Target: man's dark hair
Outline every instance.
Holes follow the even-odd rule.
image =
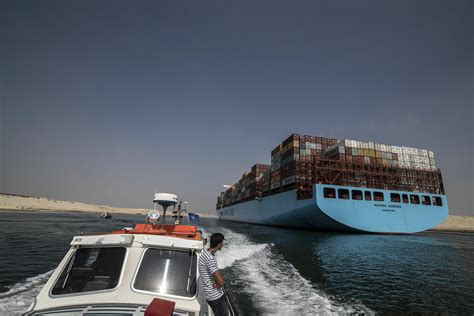
[[[216,246],[224,240],[224,238],[223,234],[219,233],[215,233],[211,235],[210,242],[210,246],[211,248],[215,248]]]

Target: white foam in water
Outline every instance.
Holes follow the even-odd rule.
[[[49,272],[32,277],[26,279],[24,282],[18,283],[10,287],[8,291],[0,293],[0,315],[22,315],[28,308],[40,291],[49,278],[52,274],[54,270],[49,271]]]
[[[224,234],[227,242],[224,243],[224,248],[216,256],[220,268],[231,267],[238,271],[237,275],[246,286],[247,290],[252,297],[253,302],[266,314],[289,315],[324,314],[334,313],[345,314],[359,312],[372,313],[369,309],[360,304],[350,306],[340,305],[333,301],[324,293],[313,287],[309,281],[302,277],[296,269],[280,255],[271,252],[272,245],[264,244],[255,244],[249,241],[245,235],[235,233],[229,230],[225,230]]]

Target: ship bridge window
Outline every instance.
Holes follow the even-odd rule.
[[[370,191],[366,191],[364,192],[365,200],[368,201],[372,200],[372,196]]]
[[[420,199],[418,195],[410,195],[410,203],[413,204],[420,204]]]
[[[133,286],[134,289],[161,294],[170,295],[174,295],[186,297],[193,297],[196,293],[196,284],[197,258],[194,251],[182,251],[150,248],[146,250],[136,276]]]
[[[422,204],[425,205],[431,205],[431,200],[429,196],[422,196]]]
[[[360,190],[352,190],[352,199],[355,200],[363,200],[362,195],[362,191]]]
[[[324,191],[324,197],[327,198],[336,198],[336,192],[334,188],[329,188],[325,187],[323,191]]]
[[[390,194],[391,202],[401,203],[400,202],[400,194],[392,193]]]
[[[349,199],[349,190],[345,189],[338,189],[338,195],[339,199]]]
[[[442,205],[442,201],[441,197],[437,196],[434,196],[433,199],[433,205],[438,206],[442,206],[443,204]]]
[[[118,283],[126,251],[124,247],[103,247],[99,248],[78,248],[64,268],[59,278],[56,282],[51,293],[53,295],[57,295],[95,291],[115,288]]]
[[[374,201],[384,201],[384,196],[382,192],[375,191],[373,192],[374,196]]]
[[[408,195],[406,194],[402,194],[402,202],[404,203],[408,203]]]

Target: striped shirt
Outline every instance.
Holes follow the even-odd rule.
[[[201,281],[203,285],[205,297],[206,301],[213,301],[218,299],[224,295],[223,288],[214,288],[215,280],[212,274],[218,271],[217,261],[214,255],[206,249],[204,249],[200,257],[198,265],[199,272],[201,277]]]

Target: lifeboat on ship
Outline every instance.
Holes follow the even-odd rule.
[[[52,275],[24,315],[122,315],[126,316],[147,315],[169,315],[182,316],[213,315],[212,310],[205,300],[202,285],[200,284],[197,264],[206,242],[201,233],[194,225],[166,224],[166,211],[168,207],[175,207],[178,203],[177,195],[166,193],[156,193],[154,197],[154,211],[149,212],[145,223],[137,224],[133,227],[125,228],[106,233],[82,234],[74,237],[70,243],[71,247]],[[162,217],[157,210],[158,205],[162,205],[163,213]],[[235,314],[228,300],[230,315]]]

